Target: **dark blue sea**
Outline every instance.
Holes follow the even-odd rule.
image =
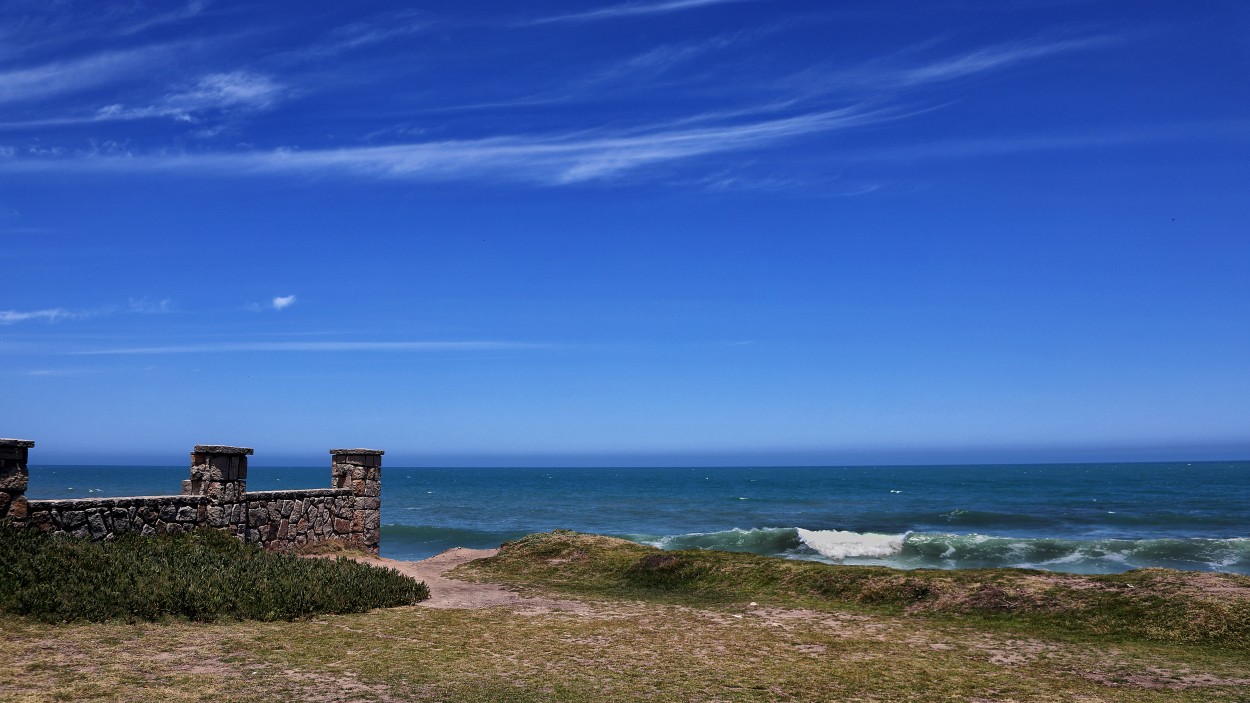
[[[1250,574],[1250,462],[847,467],[604,468],[412,468],[383,466],[382,556],[417,560],[455,546],[485,548],[531,533],[559,528],[617,536],[668,549],[700,548],[740,551],[827,562],[921,568],[1028,567],[1077,573],[1107,573],[1151,567]],[[32,466],[28,496],[38,498],[178,494],[187,467]],[[328,487],[329,468],[251,467],[248,479],[249,490]]]

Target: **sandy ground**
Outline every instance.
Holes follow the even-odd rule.
[[[479,549],[453,548],[422,561],[400,561],[382,558],[358,558],[365,563],[394,569],[403,574],[425,582],[430,590],[430,598],[420,604],[424,607],[444,609],[473,609],[503,606],[522,614],[541,614],[560,611],[583,613],[590,611],[587,604],[575,601],[544,598],[529,598],[523,597],[499,584],[489,583],[472,583],[446,578],[445,573],[466,562],[496,555],[498,549]]]

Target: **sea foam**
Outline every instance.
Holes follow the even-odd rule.
[[[895,534],[862,533],[838,530],[811,530],[796,528],[798,537],[804,545],[829,559],[840,560],[854,557],[885,558],[901,553],[909,533]]]

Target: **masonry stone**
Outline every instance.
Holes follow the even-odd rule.
[[[246,487],[248,461],[252,448],[223,445],[196,445],[190,455],[189,479],[182,481],[180,495],[30,501],[24,496],[28,483],[27,458],[34,441],[0,439],[0,522],[15,528],[108,541],[121,534],[136,533],[143,535],[176,534],[201,527],[219,529],[267,549],[286,550],[326,540],[344,541],[377,554],[380,520],[380,482],[381,450],[361,449],[331,450],[331,487],[327,489],[247,492]]]

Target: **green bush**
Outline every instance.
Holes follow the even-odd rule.
[[[0,612],[32,616],[46,622],[97,621],[114,619],[154,620],[173,615],[199,621],[225,619],[291,620],[316,614],[362,612],[375,608],[414,604],[428,597],[427,586],[392,570],[365,565],[346,558],[318,559],[266,552],[219,531],[206,529],[187,534],[152,537],[126,536],[111,542],[97,542],[0,528]]]

